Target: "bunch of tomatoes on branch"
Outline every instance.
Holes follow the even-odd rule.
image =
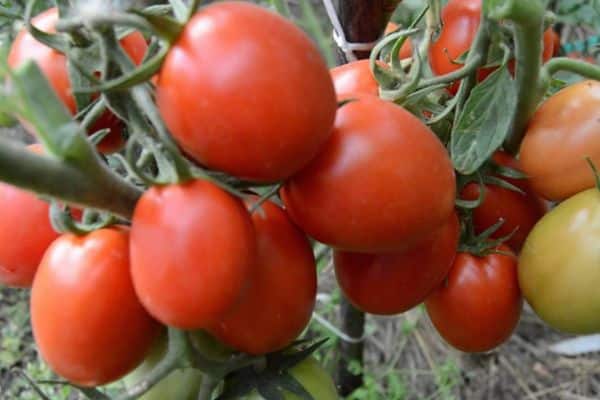
[[[6,81],[0,96],[0,112],[15,116],[39,142],[26,148],[0,137],[0,217],[0,283],[30,289],[31,324],[38,351],[54,372],[91,399],[110,399],[99,387],[123,378],[128,389],[117,399],[338,399],[334,383],[311,355],[323,342],[297,339],[310,323],[317,292],[317,242],[332,248],[336,277],[343,294],[358,310],[377,315],[397,315],[424,303],[435,328],[449,345],[466,352],[486,352],[506,341],[518,323],[524,298],[551,327],[570,333],[600,332],[600,273],[597,269],[600,214],[600,180],[594,166],[600,162],[600,68],[580,60],[553,57],[552,19],[541,0],[450,0],[443,8],[438,0],[428,0],[410,27],[389,26],[367,59],[329,69],[316,45],[303,30],[271,10],[249,2],[170,1],[145,7],[99,2],[57,0],[55,7],[37,14],[37,0],[29,0],[22,9],[23,29],[4,49],[0,70]],[[571,71],[589,80],[569,86],[553,77],[557,71]]]

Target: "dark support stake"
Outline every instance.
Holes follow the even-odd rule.
[[[400,0],[337,0],[337,13],[347,41],[353,43],[372,43],[380,38],[392,13],[400,2]],[[336,383],[342,396],[347,396],[363,384],[362,368],[363,364],[363,342],[348,342],[340,340],[338,349],[339,359],[335,374]],[[346,299],[342,298],[341,307],[342,330],[347,335],[354,338],[363,338],[364,330],[365,315],[350,304]],[[337,55],[338,64],[343,64],[347,62],[343,51],[338,48]],[[370,51],[356,51],[355,56],[359,59],[369,58]],[[361,366],[357,375],[351,371],[357,371],[350,367],[354,362]]]

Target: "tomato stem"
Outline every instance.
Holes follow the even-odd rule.
[[[504,144],[505,149],[512,154],[517,154],[528,122],[536,108],[543,94],[540,94],[539,75],[542,62],[542,39],[544,26],[545,10],[541,0],[522,1],[516,0],[497,0],[485,2],[487,15],[494,20],[509,20],[514,23],[513,30],[515,45],[517,98],[516,111],[513,117],[510,130]]]
[[[480,54],[475,54],[469,62],[459,69],[450,73],[444,75],[438,76],[424,80],[418,85],[418,89],[422,89],[428,87],[440,84],[445,84],[460,80],[472,74],[482,65],[483,61],[483,56]]]
[[[585,61],[572,59],[565,57],[561,57],[557,58],[554,58],[547,62],[542,68],[540,74],[540,95],[544,94],[550,84],[553,75],[560,71],[568,71],[589,79],[600,80],[600,67],[591,63]]]

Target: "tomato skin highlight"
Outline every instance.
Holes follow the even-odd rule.
[[[57,51],[36,40],[24,27],[17,35],[11,47],[8,57],[8,63],[11,68],[16,68],[28,60],[35,61],[61,101],[68,109],[73,116],[76,112],[76,103],[72,92],[68,74],[67,59],[64,55]],[[117,151],[123,146],[124,142],[122,135],[123,123],[113,114],[107,110],[96,121],[90,128],[90,134],[107,127],[111,132],[104,138],[98,146],[99,151],[106,153]],[[121,39],[121,45],[137,66],[141,63],[147,49],[147,44],[141,32],[133,32]],[[58,9],[53,7],[32,18],[32,24],[37,28],[48,33],[55,33],[55,25],[58,18]],[[35,136],[35,128],[25,121],[21,121],[26,129]]]
[[[129,234],[125,228],[104,228],[83,236],[64,234],[50,246],[41,262],[34,280],[31,293],[31,319],[34,338],[42,357],[54,371],[72,383],[83,386],[96,386],[111,382],[123,376],[141,362],[150,348],[159,330],[159,326],[142,307],[134,291],[129,270]]]
[[[315,45],[302,30],[280,16],[256,5],[244,2],[228,1],[209,5],[203,8],[191,19],[167,56],[160,72],[157,88],[157,102],[159,110],[175,139],[186,153],[202,164],[248,180],[263,182],[272,182],[287,178],[308,163],[317,153],[329,136],[337,107],[334,89],[327,66]]]
[[[454,213],[447,223],[412,247],[399,253],[376,255],[334,251],[334,262],[337,281],[345,295],[354,306],[363,311],[371,314],[390,315],[402,313],[421,303],[442,281],[446,277],[456,253],[460,230],[458,218]]]
[[[600,123],[598,125],[600,101],[600,82],[587,80],[574,84],[563,89],[541,104],[530,121],[520,149],[520,161],[524,172],[529,176],[532,187],[541,196],[549,200],[563,200],[595,185],[594,175],[584,157],[589,157],[595,165],[600,165]]]
[[[150,188],[141,198],[136,206],[132,220],[131,247],[132,273],[135,289],[142,303],[153,316],[164,324],[184,329],[197,329],[207,327],[233,306],[247,287],[249,278],[253,272],[256,260],[256,243],[254,229],[249,215],[241,202],[208,181],[194,180],[184,183]]]
[[[359,252],[393,252],[403,250],[448,220],[454,209],[455,186],[454,171],[446,150],[437,137],[417,118],[401,107],[372,96],[362,96],[359,100],[350,102],[339,109],[332,136],[316,159],[283,186],[281,195],[289,215],[302,230],[319,241],[340,250]]]
[[[545,202],[535,194],[528,179],[515,179],[503,177],[498,177],[521,189],[523,193],[508,189],[492,184],[485,184],[485,196],[482,204],[472,211],[473,222],[476,233],[481,233],[503,218],[504,222],[500,228],[490,236],[493,238],[501,238],[515,232],[505,243],[515,252],[518,253],[531,230],[543,215],[547,212],[548,208]],[[518,160],[503,152],[496,152],[493,158],[498,164],[520,171],[521,169]],[[469,183],[461,190],[461,198],[467,200],[477,200],[480,196],[480,186],[476,183]]]
[[[251,279],[249,287],[235,307],[208,331],[225,344],[240,351],[257,355],[276,351],[285,347],[298,337],[310,321],[315,302],[317,286],[316,265],[311,246],[306,237],[291,221],[285,212],[272,202],[268,201],[261,205],[263,211],[257,210],[252,215],[258,248],[257,255],[257,266]],[[254,196],[245,203],[250,207],[258,198]]]
[[[566,333],[581,334],[600,333],[600,292],[598,288],[600,281],[600,272],[598,268],[600,257],[597,250],[597,244],[600,237],[600,194],[596,188],[592,188],[578,194],[562,202],[542,218],[531,232],[526,241],[519,257],[519,282],[525,298],[542,320],[555,329]]]
[[[509,338],[518,323],[522,308],[522,299],[517,276],[517,261],[515,257],[501,254],[490,254],[484,257],[479,257],[466,253],[458,253],[445,283],[432,293],[425,302],[427,312],[434,326],[445,341],[452,346],[464,352],[485,352],[493,349]],[[507,246],[500,246],[500,250],[510,252]]]

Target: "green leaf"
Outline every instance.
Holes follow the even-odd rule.
[[[501,146],[509,131],[516,104],[516,87],[506,67],[501,67],[481,83],[476,86],[472,91],[464,106],[456,124],[451,134],[451,141],[450,150],[453,163],[456,170],[465,175],[469,175],[473,173]]]

